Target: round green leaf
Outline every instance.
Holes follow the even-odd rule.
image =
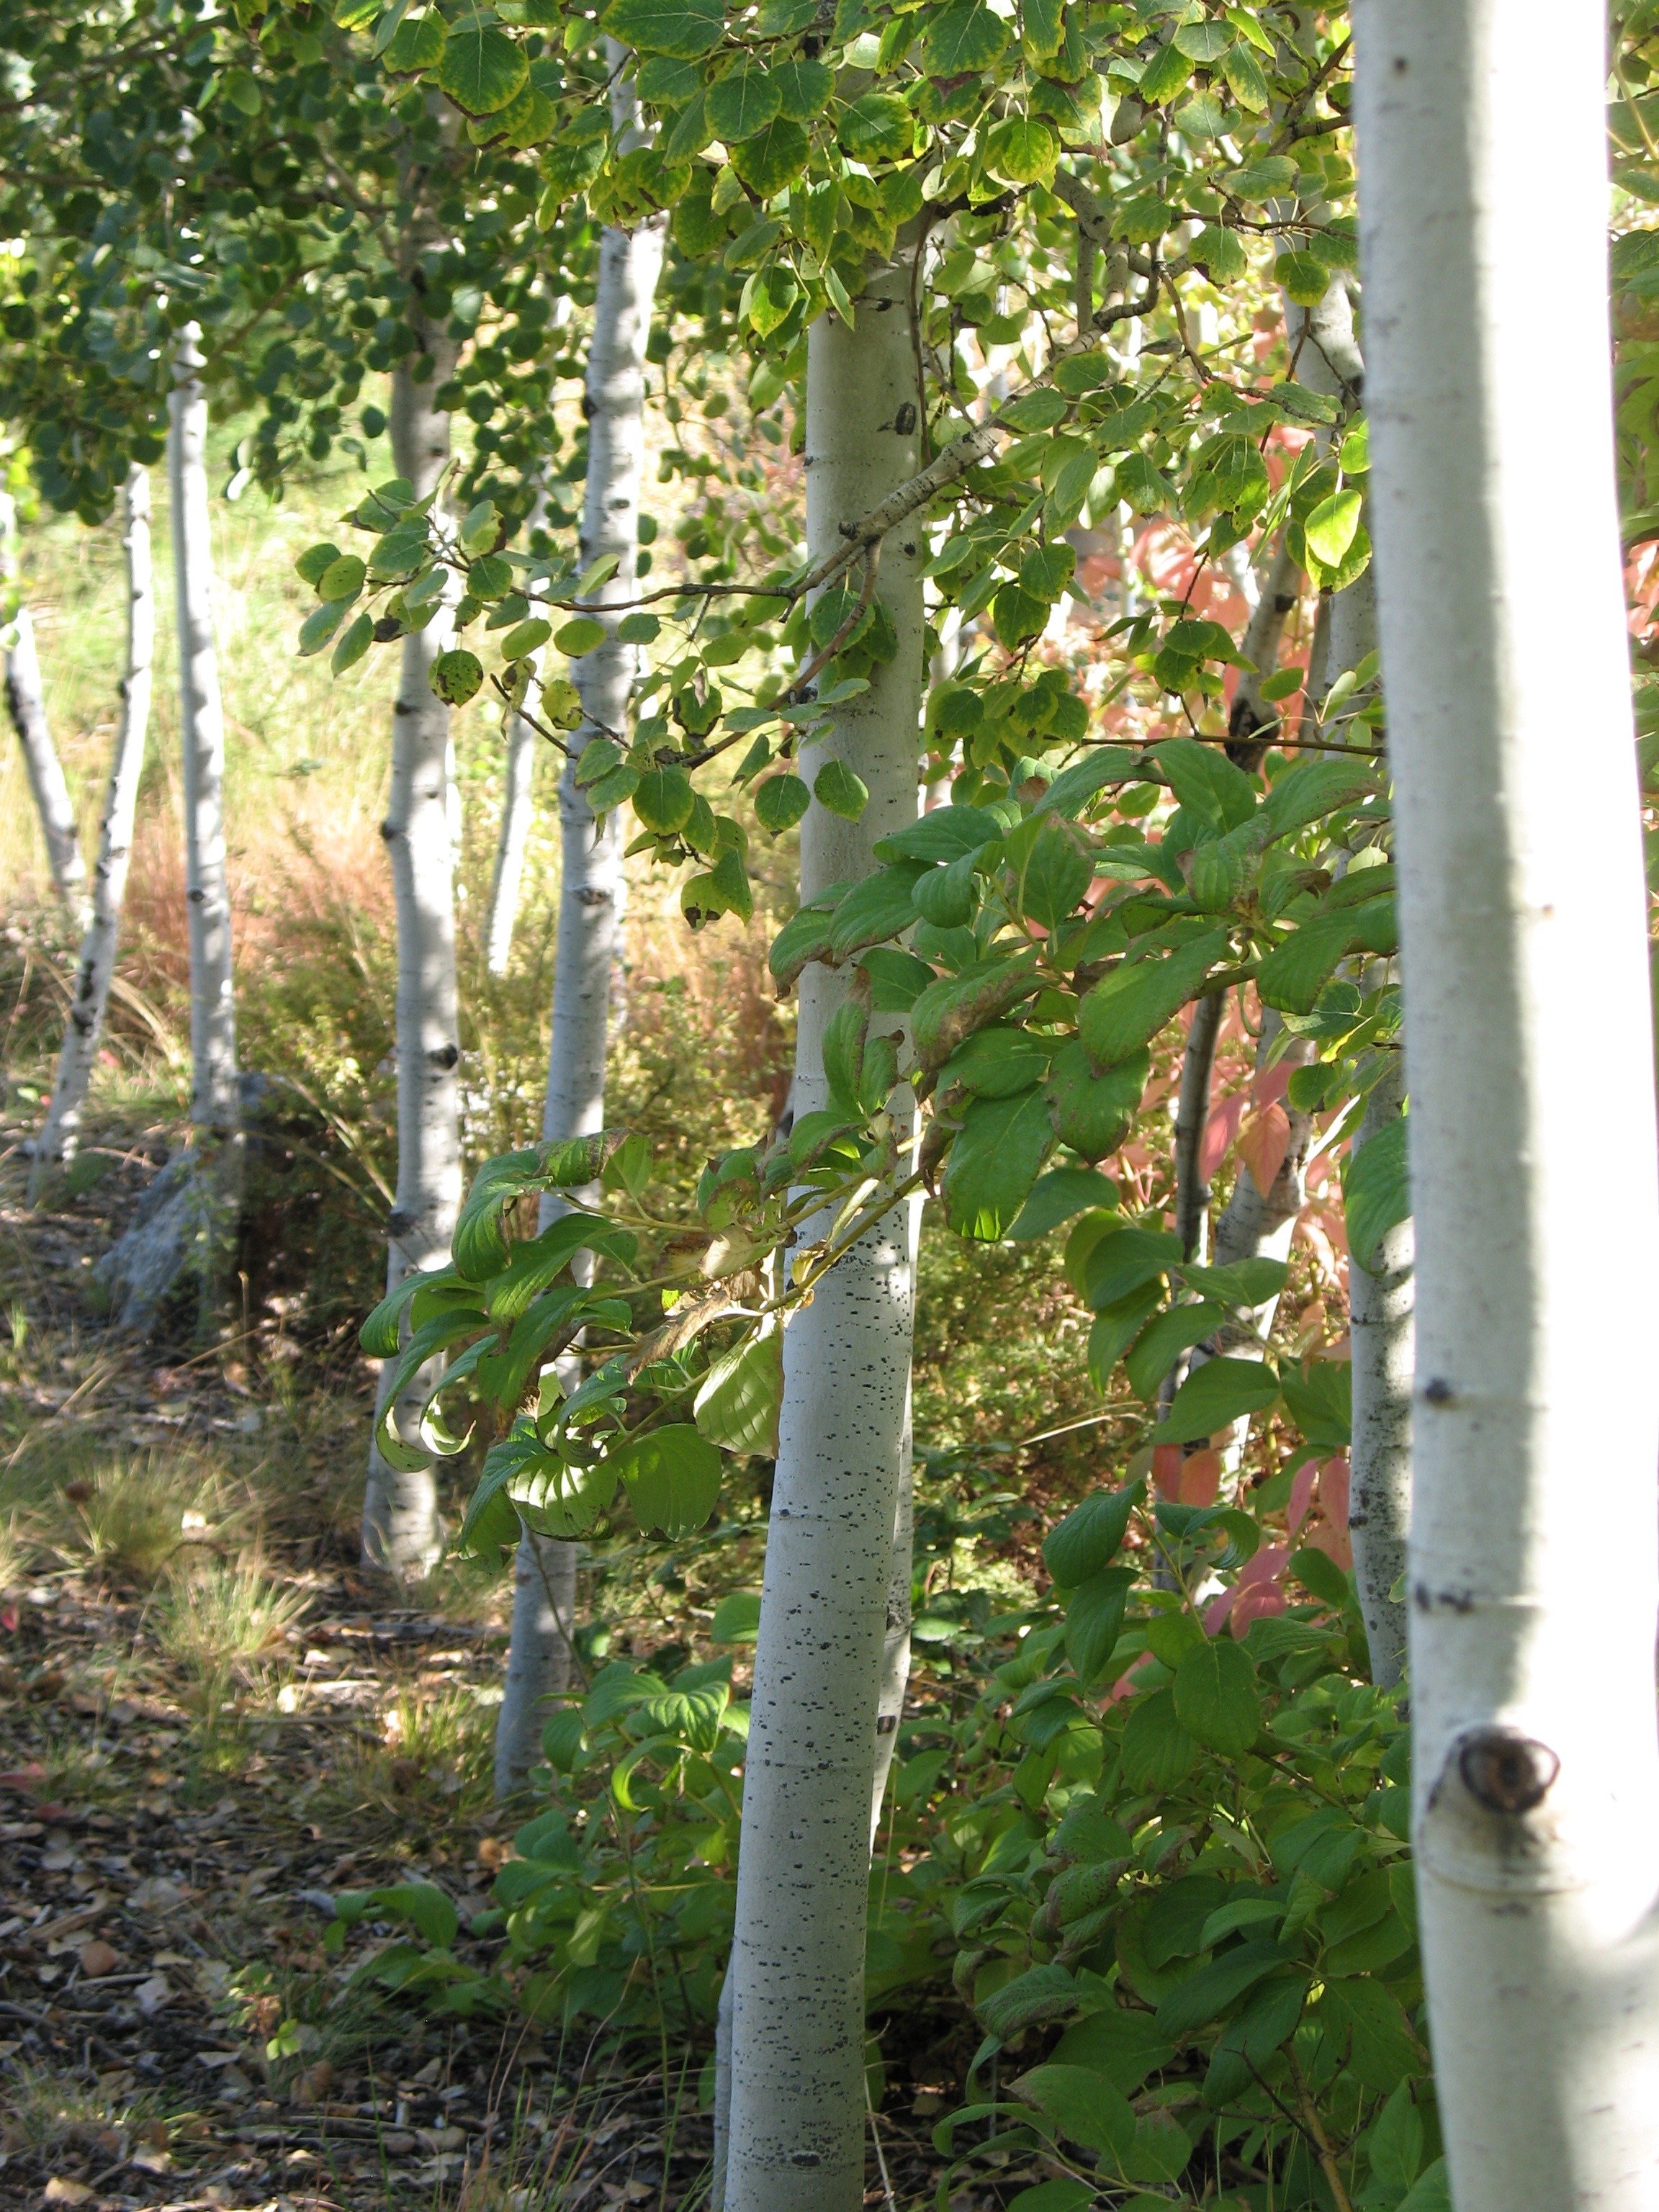
[[[438,74],[439,85],[469,114],[478,116],[494,113],[511,102],[527,82],[529,64],[519,43],[494,24],[455,28],[449,32]]]
[[[909,155],[913,143],[914,121],[906,102],[896,94],[872,92],[865,94],[847,109],[842,118],[838,134],[842,150],[853,158],[863,161],[898,160]]]
[[[503,655],[510,661],[523,659],[544,644],[551,634],[551,625],[542,617],[532,617],[517,624],[508,630],[502,641]]]
[[[649,644],[659,635],[661,626],[659,617],[647,611],[638,611],[624,616],[618,624],[616,634],[619,641],[627,644]]]
[[[672,767],[658,767],[645,771],[641,775],[632,799],[635,813],[643,827],[657,836],[672,835],[683,829],[690,819],[696,795],[690,778],[683,769]]]
[[[780,64],[770,73],[780,91],[781,112],[788,119],[808,124],[827,106],[833,91],[834,74],[823,62],[807,58],[797,58]]]
[[[453,649],[440,655],[434,662],[429,675],[429,686],[437,697],[452,706],[461,706],[475,696],[483,683],[483,670],[477,656],[464,649]]]
[[[1304,250],[1280,253],[1275,264],[1275,276],[1289,299],[1295,304],[1308,307],[1316,306],[1322,301],[1329,279],[1329,271],[1320,258]]]
[[[724,0],[615,0],[603,20],[605,30],[623,43],[643,52],[663,54],[680,58],[696,58],[720,45],[725,31]]]
[[[1015,184],[1030,184],[1052,175],[1060,151],[1060,138],[1052,125],[1038,118],[1009,117],[990,133],[986,149],[986,162],[994,173]]]
[[[769,777],[755,789],[755,810],[763,829],[775,836],[793,826],[804,817],[811,802],[811,793],[803,780],[790,773]]]
[[[739,179],[761,199],[769,198],[799,175],[806,165],[810,149],[810,136],[800,123],[779,116],[732,149],[732,165]]]
[[[331,659],[331,669],[335,675],[342,674],[362,658],[373,642],[374,624],[373,617],[366,611],[358,615],[336,645]]]
[[[690,1424],[672,1425],[625,1441],[610,1454],[608,1463],[617,1470],[627,1489],[636,1517],[644,1528],[675,1538],[701,1528],[717,1504],[722,1467],[719,1451]]]
[[[928,76],[948,78],[988,69],[1001,57],[1010,40],[1008,25],[980,0],[958,0],[931,20],[923,40],[923,64]]]
[[[304,581],[314,587],[318,586],[325,574],[341,558],[340,549],[331,543],[325,542],[308,547],[297,559],[295,564],[295,569]]]
[[[744,293],[746,318],[758,336],[764,338],[785,322],[799,296],[800,288],[793,271],[785,264],[775,264],[751,277]],[[740,657],[743,643],[738,639],[729,659]]]
[[[832,756],[819,770],[813,785],[813,795],[830,811],[848,820],[859,820],[869,799],[868,787],[842,761]]]
[[[709,1627],[710,1640],[718,1644],[754,1642],[757,1637],[761,1604],[760,1592],[752,1591],[730,1592],[717,1603]]]
[[[1249,1750],[1261,1729],[1261,1714],[1254,1664],[1242,1644],[1224,1635],[1188,1651],[1179,1663],[1173,1686],[1176,1715],[1183,1728],[1204,1747],[1226,1756],[1238,1758]]]
[[[746,58],[732,72],[708,87],[706,94],[706,114],[714,135],[731,145],[750,137],[780,115],[782,89],[769,71]]]
[[[559,649],[573,659],[579,658],[592,651],[605,641],[606,634],[604,625],[590,616],[577,616],[563,623],[554,635],[554,641]]]
[[[577,729],[584,720],[584,711],[580,696],[574,685],[562,677],[544,682],[539,696],[539,717],[558,729],[570,731]]]

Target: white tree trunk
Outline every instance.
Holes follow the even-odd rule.
[[[1363,0],[1358,84],[1373,504],[1396,806],[1419,1281],[1410,1572],[1416,1871],[1439,2108],[1457,2212],[1643,2212],[1659,2202],[1659,1973],[1652,1851],[1659,1820],[1654,1659],[1659,1588],[1654,1527],[1659,1389],[1648,1279],[1659,1223],[1646,925],[1611,429],[1606,266],[1605,59],[1601,11],[1462,0]],[[1585,1192],[1584,1080],[1593,1068],[1603,1201]],[[1549,271],[1551,344],[1534,343],[1539,271]],[[1540,562],[1540,543],[1572,546],[1570,564]]]
[[[430,690],[430,670],[449,638],[449,616],[441,606],[426,627],[405,636],[394,716],[391,792],[382,832],[392,863],[397,917],[398,970],[396,1018],[398,1150],[395,1203],[388,1224],[386,1282],[391,1290],[411,1270],[445,1265],[463,1188],[459,1105],[459,1021],[454,946],[453,861],[449,802],[449,711]],[[430,1571],[442,1552],[434,1462],[409,1473],[393,1469],[372,1443],[362,1522],[363,1563],[411,1582]],[[432,405],[432,395],[452,371],[454,344],[429,325],[423,330],[424,350],[393,371],[392,431],[396,469],[423,498],[435,487],[450,453],[449,419]],[[434,1377],[429,1365],[411,1380],[393,1418],[399,1437],[418,1446],[421,1413]],[[414,363],[430,362],[432,373],[418,384],[411,373]],[[382,1391],[395,1370],[389,1360],[382,1364]],[[385,1398],[377,1393],[377,1428]]]
[[[1411,1444],[1413,1342],[1413,1231],[1409,1218],[1386,1232],[1369,1271],[1349,1255],[1352,1417],[1349,1518],[1357,1590],[1365,1626],[1373,1679],[1380,1686],[1393,1687],[1401,1678],[1407,1642],[1405,1601],[1390,1595],[1406,1572],[1412,1489]],[[1370,1093],[1352,1156],[1400,1119],[1405,1089],[1403,1061],[1397,1061]]]
[[[604,611],[633,599],[636,588],[639,501],[643,465],[646,348],[665,238],[658,220],[629,233],[604,230],[585,391],[589,441],[580,544],[582,565],[614,553],[618,568],[590,604],[611,635],[572,666],[586,716],[574,748],[602,732],[623,732],[639,664],[639,649],[614,637],[617,616]],[[604,1126],[608,1030],[624,898],[622,816],[613,810],[600,831],[568,765],[561,781],[562,878],[544,1141],[556,1142],[596,1132]],[[575,1547],[524,1528],[515,1564],[515,1597],[506,1686],[495,1736],[495,1788],[501,1796],[520,1789],[538,1758],[550,1699],[568,1686],[575,1587]],[[612,113],[622,135],[637,113],[630,86],[620,79]],[[544,1228],[562,1210],[556,1194],[546,1193],[539,1212]],[[568,1354],[560,1370],[567,1391],[579,1380],[580,1362]],[[611,42],[613,70],[624,56]]]
[[[9,614],[3,603],[20,586],[15,505],[11,494],[0,490],[0,632],[9,639],[4,649],[3,681],[7,708],[21,744],[27,776],[38,813],[54,889],[73,920],[82,924],[86,919],[85,871],[75,811],[60,760],[52,738],[30,611],[21,596]]]
[[[526,849],[533,812],[533,788],[538,736],[529,722],[517,711],[510,708],[505,718],[503,805],[486,929],[486,962],[489,973],[498,977],[507,971],[520,896]],[[539,682],[542,658],[539,650],[533,657],[536,673],[528,705],[535,711],[535,687]]]
[[[93,883],[92,909],[82,945],[78,978],[60,1054],[52,1097],[40,1134],[34,1142],[31,1190],[36,1195],[49,1167],[75,1156],[113,973],[151,699],[155,611],[151,557],[149,480],[146,471],[135,464],[124,487],[124,544],[127,575],[127,653],[115,748]]]
[[[914,1291],[909,1224],[899,1210],[844,1259],[785,1332],[783,1401],[751,1705],[733,1954],[731,2107],[724,2194],[726,2212],[849,2212],[862,2201],[864,2168],[863,1984],[872,1801],[884,1632],[907,1427]],[[815,558],[842,543],[840,527],[869,509],[916,468],[915,397],[904,264],[880,270],[856,303],[856,329],[825,317],[810,332],[805,447],[809,545]],[[884,550],[878,588],[897,629],[899,653],[802,760],[808,783],[831,753],[848,761],[872,793],[860,821],[850,824],[813,803],[801,827],[801,893],[871,872],[872,842],[915,815],[923,635],[920,532],[899,533]],[[842,973],[810,965],[800,981],[795,1103],[798,1115],[827,1103],[821,1037],[847,987]]]

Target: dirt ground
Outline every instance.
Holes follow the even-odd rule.
[[[322,2207],[556,2212],[631,2203],[690,2212],[705,2199],[711,2127],[697,2100],[704,2051],[642,2054],[493,2021],[441,2021],[364,1987],[322,1945],[337,1892],[420,1877],[447,1891],[465,1927],[510,1848],[514,1820],[489,1799],[489,1735],[506,1639],[497,1589],[447,1570],[404,1607],[356,1572],[355,1493],[367,1424],[367,1375],[347,1357],[327,1363],[287,1338],[281,1298],[205,1351],[125,1342],[96,1318],[91,1270],[152,1173],[159,1147],[137,1146],[31,1213],[15,1149],[0,1162],[0,2207],[85,2206],[88,2212],[322,2212]],[[883,2116],[866,2202],[896,2208],[931,2198],[929,2118]]]

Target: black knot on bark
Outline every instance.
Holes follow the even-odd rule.
[[[447,1071],[458,1065],[459,1055],[458,1046],[453,1042],[448,1042],[429,1053],[427,1056],[429,1064],[437,1069]]]
[[[1458,1770],[1471,1795],[1491,1811],[1513,1815],[1527,1813],[1541,1802],[1559,1772],[1560,1760],[1549,1747],[1507,1727],[1495,1726],[1476,1730],[1463,1740],[1458,1753]]]
[[[893,1733],[896,1727],[896,1715],[884,1714],[878,1717],[876,1724],[876,1731],[878,1736],[885,1735]]]
[[[917,419],[917,411],[915,404],[906,400],[898,409],[896,414],[893,427],[896,433],[902,436],[908,435],[915,429]]]

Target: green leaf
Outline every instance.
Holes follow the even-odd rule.
[[[1094,874],[1093,846],[1081,831],[1050,814],[1039,817],[1041,825],[1020,872],[1018,902],[1022,914],[1051,933],[1073,911],[1086,894]]]
[[[1304,535],[1309,550],[1325,569],[1339,569],[1354,540],[1363,515],[1364,495],[1357,489],[1345,488],[1331,495],[1313,508],[1304,526]]]
[[[951,78],[989,69],[999,60],[1009,43],[1010,33],[1006,22],[980,0],[958,0],[932,17],[924,33],[922,52],[924,68],[928,76]]]
[[[769,70],[745,58],[734,70],[707,88],[706,111],[715,136],[732,145],[752,137],[780,115],[782,88]]]
[[[1135,2117],[1126,2098],[1102,2075],[1083,2066],[1050,2063],[1039,2066],[1019,2076],[1012,2085],[1021,2098],[1041,2112],[1065,2137],[1120,2160],[1134,2139]]]
[[[1116,1490],[1097,1492],[1077,1507],[1051,1531],[1042,1547],[1043,1562],[1055,1584],[1073,1590],[1107,1568],[1124,1540],[1131,1516],[1145,1495],[1145,1481],[1138,1480]]]
[[[726,31],[724,0],[614,0],[603,19],[605,29],[623,44],[642,52],[660,53],[680,58],[696,58],[720,43]]]
[[[903,859],[947,863],[982,848],[1002,836],[1002,827],[994,816],[980,808],[952,803],[930,811],[914,823],[881,839],[873,848],[875,859],[885,862]]]
[[[1181,1238],[1172,1233],[1127,1225],[1109,1231],[1094,1244],[1085,1263],[1083,1277],[1086,1302],[1097,1310],[1115,1305],[1144,1285],[1160,1279],[1182,1261]]]
[[[1136,88],[1139,98],[1151,105],[1164,105],[1183,90],[1192,76],[1192,64],[1174,42],[1161,48],[1146,65]]]
[[[1231,30],[1224,23],[1209,19],[1182,25],[1173,33],[1173,42],[1182,53],[1195,63],[1209,65],[1220,59],[1232,40]]]
[[[1218,1357],[1193,1369],[1175,1395],[1167,1416],[1157,1431],[1158,1442],[1194,1443],[1231,1427],[1241,1418],[1266,1409],[1279,1397],[1279,1382],[1275,1370],[1263,1361]]]
[[[1195,234],[1189,250],[1194,262],[1208,271],[1212,282],[1219,287],[1241,282],[1248,273],[1248,258],[1243,246],[1235,232],[1219,225],[1206,225]]]
[[[1380,1982],[1367,1975],[1328,1982],[1316,2015],[1338,2045],[1346,2039],[1348,2044],[1348,2063],[1357,2078],[1369,2088],[1391,2094],[1401,2081],[1425,2071],[1425,2062],[1398,2000]],[[1421,2191],[1430,2175],[1425,2172],[1412,2193]]]
[[[1181,807],[1219,832],[1231,830],[1249,822],[1256,811],[1256,796],[1249,777],[1227,757],[1219,747],[1204,744],[1188,737],[1165,740],[1152,749],[1153,757],[1168,778]]]
[[[834,89],[834,74],[822,61],[798,56],[777,64],[771,74],[779,88],[781,115],[801,125],[811,122],[828,105]]]
[[[1154,2019],[1159,2033],[1174,2039],[1183,2038],[1217,2019],[1245,1993],[1277,1970],[1292,1963],[1277,1944],[1263,1938],[1237,1946],[1180,1980],[1158,2006]]]
[[[772,775],[756,787],[754,795],[756,814],[762,828],[776,836],[793,826],[805,815],[812,795],[803,780],[791,773]]]
[[[752,1336],[713,1363],[693,1404],[696,1430],[709,1442],[733,1453],[776,1456],[777,1424],[782,1394],[782,1335],[775,1329],[770,1334]]]
[[[568,1709],[555,1713],[542,1730],[542,1749],[548,1764],[557,1772],[567,1776],[577,1771],[586,1748],[583,1718],[578,1711]],[[521,1858],[531,1856],[520,1851]]]
[[[992,1992],[975,2008],[989,2034],[1006,2041],[1024,2027],[1039,2021],[1056,2018],[1073,2010],[1078,2002],[1078,1984],[1065,1967],[1052,1963],[1035,1966]]]
[[[826,810],[845,819],[855,821],[860,817],[869,799],[869,789],[857,775],[842,760],[833,756],[825,761],[813,783],[813,795]]]
[[[591,616],[579,615],[565,622],[554,635],[554,644],[571,659],[580,658],[605,641],[606,634],[603,623]]]
[[[1396,2212],[1453,2212],[1449,2175],[1445,2160],[1442,2157],[1433,2161],[1422,2173],[1396,2209]]]
[[[636,1517],[644,1528],[674,1538],[692,1533],[705,1523],[716,1505],[721,1479],[720,1453],[690,1425],[675,1425],[627,1439],[611,1450],[607,1461],[625,1484]]]
[[[1012,1241],[1030,1241],[1043,1235],[1085,1208],[1097,1206],[1115,1207],[1120,1200],[1117,1188],[1111,1180],[1095,1169],[1063,1166],[1052,1170],[1040,1179],[1008,1233]]]
[[[892,94],[869,92],[860,96],[843,112],[837,130],[842,149],[853,158],[868,162],[903,159],[911,152],[915,124],[905,100]]]
[[[632,798],[633,809],[641,825],[656,836],[672,836],[684,830],[691,819],[697,795],[688,774],[679,768],[666,765],[641,772]]]
[[[1112,1066],[1103,1074],[1097,1073],[1083,1044],[1075,1037],[1063,1043],[1053,1059],[1048,1088],[1057,1112],[1060,1140],[1089,1160],[1100,1159],[1116,1149],[1125,1138],[1150,1075],[1150,1054],[1144,1048]]]
[[[1051,177],[1060,150],[1059,135],[1052,125],[1042,118],[1026,116],[1010,116],[988,133],[985,155],[986,165],[994,173],[1016,185],[1029,185]]]
[[[1261,1729],[1261,1712],[1254,1664],[1240,1644],[1224,1635],[1188,1651],[1180,1662],[1172,1687],[1177,1716],[1184,1728],[1205,1747],[1227,1757],[1240,1758],[1253,1746]]]
[[[1133,1569],[1108,1568],[1088,1577],[1073,1591],[1067,1602],[1065,1644],[1067,1656],[1079,1679],[1085,1686],[1093,1684],[1110,1659],[1121,1632],[1128,1591],[1136,1578]]]
[[[841,959],[856,949],[896,936],[914,921],[913,890],[921,869],[921,863],[902,862],[882,870],[854,884],[839,902],[832,914],[829,941],[831,952]]]
[[[1351,1159],[1345,1183],[1346,1215],[1351,1256],[1369,1273],[1375,1273],[1378,1249],[1388,1232],[1411,1217],[1407,1123],[1402,1117],[1390,1121],[1370,1138]]]
[[[1121,1754],[1123,1779],[1131,1790],[1164,1795],[1176,1788],[1194,1765],[1198,1747],[1179,1722],[1171,1691],[1164,1686],[1139,1698],[1133,1704],[1124,1731]],[[1159,2032],[1168,2033],[1160,2014]]]
[[[1021,1210],[1055,1140],[1050,1109],[1043,1091],[1035,1089],[1010,1097],[975,1099],[964,1115],[963,1127],[952,1144],[943,1183],[951,1227],[959,1234],[988,1242],[1003,1237]]]
[[[894,947],[869,947],[858,963],[871,980],[872,1012],[908,1012],[921,992],[934,980],[933,969],[915,955]]]
[[[458,1218],[452,1244],[453,1265],[458,1275],[467,1282],[482,1285],[507,1264],[508,1249],[500,1217],[505,1206],[527,1190],[539,1188],[541,1156],[538,1150],[528,1148],[492,1158],[478,1170]]]
[[[537,1533],[569,1541],[590,1531],[615,1498],[617,1470],[611,1459],[601,1458],[586,1464],[567,1462],[554,1452],[543,1451],[522,1460],[508,1476],[507,1490],[520,1514]]]
[[[526,658],[546,642],[551,634],[551,624],[538,617],[520,622],[509,629],[501,641],[501,650],[506,659],[512,661]]]
[[[1193,1262],[1184,1262],[1180,1271],[1183,1279],[1208,1299],[1234,1309],[1256,1310],[1282,1291],[1287,1275],[1287,1264],[1258,1255],[1219,1267],[1203,1267]]]
[[[372,616],[365,611],[356,617],[336,645],[331,663],[332,673],[338,677],[361,659],[368,650],[374,641],[374,623]]]
[[[1330,279],[1330,270],[1319,257],[1307,251],[1280,252],[1275,264],[1275,276],[1292,304],[1314,307],[1322,301]]]
[[[1050,59],[1058,52],[1064,40],[1064,13],[1060,0],[1021,0],[1020,13],[1023,46],[1029,58],[1040,62]]]
[[[1197,991],[1215,963],[1224,956],[1230,940],[1225,931],[1215,931],[1165,957],[1126,964],[1094,988],[1083,1000],[1079,1014],[1079,1034],[1092,1060],[1103,1069],[1123,1060],[1148,1042]]]
[[[368,573],[364,561],[356,556],[342,556],[330,564],[317,580],[316,587],[319,599],[325,602],[352,600],[361,592]]]
[[[438,75],[439,84],[467,113],[476,116],[491,114],[509,105],[528,81],[528,64],[523,50],[516,40],[495,25],[453,27],[448,33]]]
[[[312,611],[300,628],[297,650],[302,657],[319,652],[332,637],[343,620],[348,609],[347,601],[324,602]]]
[[[1223,76],[1237,104],[1250,112],[1260,114],[1270,106],[1271,93],[1265,74],[1258,60],[1242,40],[1232,45],[1220,60]]]
[[[753,1591],[728,1592],[716,1605],[708,1629],[709,1639],[715,1644],[730,1644],[756,1641],[761,1614],[761,1593]]]
[[[1047,1070],[1049,1041],[1020,1027],[999,1025],[975,1033],[957,1048],[939,1074],[939,1087],[941,1095],[959,1085],[980,1097],[1006,1097],[1026,1091],[1042,1079]]]
[[[1264,1004],[1285,1012],[1307,1013],[1313,1010],[1322,989],[1349,949],[1354,935],[1355,916],[1346,913],[1315,916],[1302,923],[1259,963],[1257,975],[1258,989]]]
[[[464,649],[454,648],[440,654],[432,665],[428,678],[430,689],[437,697],[450,706],[461,706],[474,696],[483,683],[483,666],[474,654]]]
[[[1135,1394],[1149,1402],[1156,1399],[1160,1384],[1182,1352],[1213,1334],[1227,1321],[1226,1310],[1212,1304],[1176,1305],[1158,1316],[1141,1334],[1126,1360],[1126,1370]]]

